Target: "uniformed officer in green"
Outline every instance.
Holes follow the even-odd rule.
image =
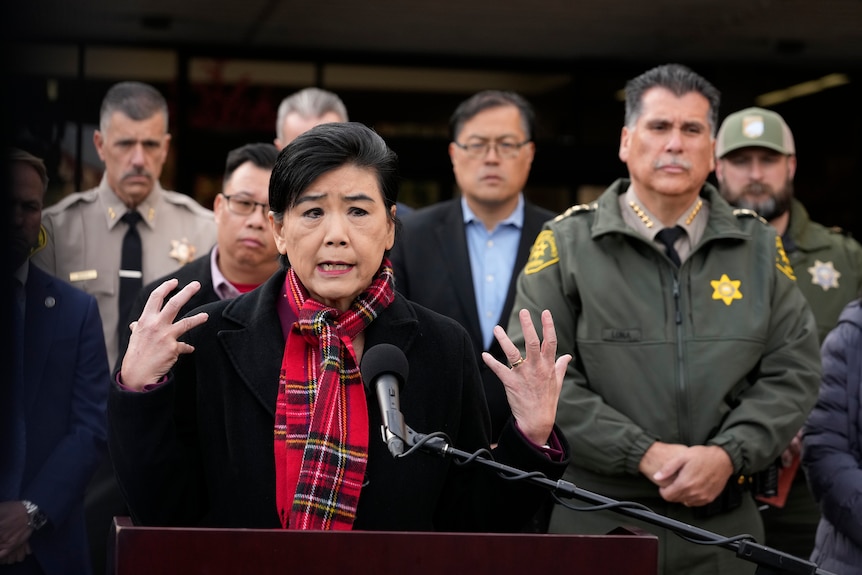
[[[56,204],[43,210],[40,249],[32,256],[35,264],[97,297],[110,364],[113,368],[118,356],[118,330],[129,325],[120,310],[121,280],[132,278],[134,285],[142,286],[176,269],[210,250],[216,239],[216,227],[212,211],[204,208],[187,195],[163,189],[158,181],[169,149],[168,110],[164,97],[153,87],[139,82],[121,82],[111,87],[102,101],[99,130],[94,133],[94,145],[106,168],[99,187],[69,195]],[[106,458],[88,489],[85,505],[94,574],[103,573],[106,565],[106,545],[112,516],[128,514],[114,478],[110,459]],[[127,214],[136,219],[138,269],[122,269],[124,240],[131,227]]]
[[[844,306],[859,295],[862,288],[862,246],[839,228],[828,228],[811,220],[802,203],[794,198],[793,181],[797,165],[795,142],[790,128],[778,113],[762,108],[748,108],[729,115],[719,129],[716,145],[716,175],[721,195],[733,206],[751,209],[767,220],[781,236],[789,259],[798,276],[798,284],[810,305],[815,316],[821,341],[834,326]]]
[[[554,316],[559,353],[573,353],[558,405],[557,421],[572,446],[572,461],[564,478],[578,486],[616,499],[641,502],[660,514],[723,535],[751,534],[763,543],[763,529],[757,506],[747,487],[751,476],[774,461],[802,424],[817,395],[820,362],[816,326],[774,229],[750,210],[733,210],[706,180],[714,165],[714,136],[718,121],[719,93],[709,82],[682,65],[657,66],[628,82],[619,157],[627,166],[630,178],[617,180],[593,205],[576,207],[546,224],[518,281],[514,311],[526,308],[536,317],[545,308]],[[756,567],[723,547],[697,545],[651,524],[610,512],[575,512],[557,504],[550,520],[551,533],[606,533],[620,524],[635,524],[659,535],[660,574],[753,574]],[[512,339],[521,348],[524,338],[515,328]]]
[[[775,111],[752,107],[730,114],[720,126],[716,144],[716,174],[721,195],[732,205],[753,210],[768,221],[781,236],[786,252],[798,279],[797,284],[813,310],[821,342],[834,326],[844,306],[862,293],[862,246],[839,229],[826,227],[811,220],[802,203],[794,198],[793,180],[797,164],[796,148],[792,132],[783,118]],[[804,474],[799,470],[784,507],[769,507],[763,512],[768,545],[806,557],[813,549],[816,530],[820,514],[818,506],[808,490]],[[796,469],[801,443],[797,436],[783,455],[784,465]]]

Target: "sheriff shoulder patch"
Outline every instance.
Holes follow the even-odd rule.
[[[31,248],[30,254],[31,256],[40,250],[44,249],[48,242],[47,231],[43,224],[42,226],[41,224],[36,245]]]
[[[537,237],[531,249],[528,261],[523,271],[527,275],[533,274],[558,262],[559,258],[558,252],[553,233],[551,230],[543,230]]]
[[[776,236],[776,268],[793,281],[796,281],[796,277],[793,269],[785,250],[780,236]]]

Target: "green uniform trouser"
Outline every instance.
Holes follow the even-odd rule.
[[[605,534],[620,526],[633,526],[655,534],[659,539],[659,575],[747,575],[756,573],[757,564],[737,558],[734,550],[714,545],[701,545],[684,540],[669,530],[617,513],[607,511],[597,512],[583,512],[570,510],[556,504],[550,522],[549,533],[594,534]],[[751,534],[762,544],[764,540],[762,522],[755,501],[748,495],[744,495],[742,504],[734,510],[704,519],[696,519],[691,510],[679,504],[671,504],[661,500],[636,500],[658,514],[724,536]],[[584,506],[588,504],[573,500],[572,504]]]

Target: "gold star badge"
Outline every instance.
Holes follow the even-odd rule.
[[[171,240],[171,251],[169,252],[169,256],[177,260],[181,266],[186,264],[193,260],[196,252],[195,246],[191,245],[187,238],[183,238],[182,240]]]
[[[528,261],[523,272],[527,275],[535,273],[559,261],[559,257],[553,233],[551,230],[543,230],[537,237],[532,247]]]
[[[832,288],[839,288],[838,280],[842,274],[835,269],[833,262],[829,261],[824,263],[816,259],[814,265],[806,269],[812,276],[812,283],[821,287],[825,292]]]
[[[710,281],[711,285],[714,289],[714,293],[712,295],[712,299],[717,300],[721,300],[729,307],[733,300],[742,299],[743,296],[739,289],[741,284],[741,280],[732,280],[724,273],[719,280],[714,280]]]

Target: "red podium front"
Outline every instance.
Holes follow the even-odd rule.
[[[109,573],[116,575],[271,575],[293,573],[305,575],[343,574],[454,575],[460,573],[497,575],[509,573],[565,573],[569,575],[655,575],[657,571],[658,543],[654,535],[628,531],[602,536],[569,535],[436,533],[351,531],[341,532],[227,529],[135,527],[127,517],[117,517],[114,521],[109,558]]]

